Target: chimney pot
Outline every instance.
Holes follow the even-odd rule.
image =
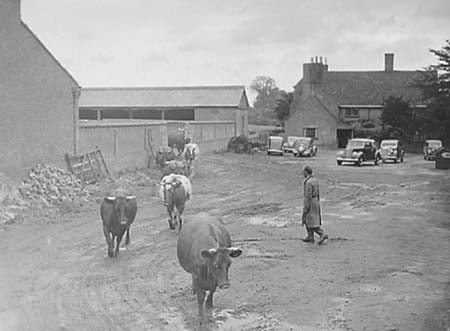
[[[385,53],[385,71],[388,72],[393,72],[394,70],[394,53]]]

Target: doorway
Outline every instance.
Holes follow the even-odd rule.
[[[349,139],[351,139],[353,135],[353,133],[352,129],[338,129],[337,132],[338,149],[339,148],[345,148]]]

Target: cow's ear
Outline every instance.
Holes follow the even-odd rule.
[[[242,250],[238,248],[234,247],[230,247],[228,250],[229,252],[229,256],[233,258],[239,257],[242,253]]]

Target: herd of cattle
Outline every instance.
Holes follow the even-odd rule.
[[[186,205],[192,197],[192,187],[191,182],[186,173],[172,173],[173,169],[180,171],[179,167],[169,167],[172,161],[184,163],[180,159],[185,158],[185,167],[181,170],[188,170],[192,175],[193,162],[199,151],[197,144],[193,144],[185,149],[178,157],[173,152],[162,151],[159,155],[157,160],[162,170],[162,178],[160,182],[159,192],[162,204],[167,208],[169,228],[177,233],[177,255],[179,263],[184,270],[192,275],[192,290],[197,296],[199,316],[203,321],[203,307],[205,303],[206,292],[209,291],[206,301],[206,307],[210,309],[213,305],[213,295],[217,288],[226,289],[230,287],[228,273],[231,263],[231,259],[241,255],[242,250],[231,246],[230,234],[222,224],[204,213],[184,224],[181,217]],[[103,226],[103,230],[108,248],[108,257],[118,257],[119,247],[123,236],[126,232],[125,246],[130,244],[130,228],[137,214],[136,196],[131,195],[131,192],[125,189],[119,188],[107,194],[101,203],[100,210]],[[175,156],[171,161],[167,158]]]

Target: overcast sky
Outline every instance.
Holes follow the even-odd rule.
[[[312,56],[322,56],[327,58],[330,70],[380,70],[384,68],[384,52],[395,52],[395,69],[419,69],[436,62],[436,58],[429,52],[429,48],[441,48],[450,36],[450,0],[410,0],[406,1],[384,0],[307,1],[301,0],[90,0],[22,0],[22,19],[74,77],[82,87],[101,86],[165,86],[250,84],[257,75],[266,75],[274,78],[278,86],[289,91],[302,76],[302,63],[309,62]]]

